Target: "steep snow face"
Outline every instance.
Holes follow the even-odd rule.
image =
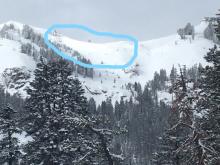
[[[162,68],[167,69],[169,72],[172,66],[173,65],[182,65],[191,66],[197,63],[200,63],[205,64],[203,57],[207,52],[213,45],[212,41],[207,40],[202,37],[200,37],[201,33],[200,35],[195,37],[195,40],[191,40],[190,38],[185,40],[180,40],[178,35],[175,35],[160,39],[145,42],[141,43],[141,46],[148,49],[148,52],[143,50],[140,50],[139,56],[137,60],[138,63],[140,63],[141,68],[144,72],[144,77],[146,77],[146,79],[151,79],[153,75],[154,72],[157,71]]]
[[[112,70],[108,69],[102,70],[98,69],[94,69],[94,78],[85,78],[79,75],[78,77],[83,83],[87,97],[94,97],[98,104],[107,97],[111,97],[113,101],[118,100],[122,97],[130,98],[131,92],[125,86],[125,84],[136,82],[139,82],[143,85],[149,80],[153,78],[153,73],[163,68],[169,72],[173,65],[182,65],[191,66],[197,63],[205,64],[203,57],[207,52],[209,48],[213,47],[213,43],[203,37],[203,31],[207,26],[207,22],[200,22],[202,23],[195,27],[195,39],[193,40],[189,37],[182,41],[178,35],[172,35],[167,37],[146,41],[140,41],[139,43],[138,56],[133,65],[125,70]],[[123,41],[107,43],[93,43],[80,41],[69,38],[61,34],[55,35],[51,34],[51,41],[57,43],[64,45],[78,52],[93,63],[98,64],[102,63],[107,64],[124,64],[132,57],[133,46],[130,42]],[[11,40],[0,38],[0,73],[6,68],[27,66],[26,67],[32,71],[35,67],[36,63],[33,58],[25,54],[20,53],[21,41],[27,42],[36,47],[36,45],[27,40],[16,38],[16,40]],[[24,25],[22,24],[11,21],[6,23],[8,25],[12,24],[21,31]],[[42,35],[45,31],[44,29],[36,28],[31,26],[35,32]],[[4,24],[0,25],[0,30],[4,25]],[[162,94],[160,95],[164,96],[167,94]]]
[[[93,64],[100,64],[102,63],[112,65],[122,65],[127,63],[132,56],[133,54],[133,46],[127,42],[117,42],[112,44],[94,43],[84,42],[76,40],[63,36],[56,38],[54,38],[54,42],[59,41],[59,43],[63,44],[69,47],[83,55],[85,58],[90,59]]]
[[[24,66],[29,69],[33,70],[35,67],[35,62],[32,57],[31,57],[26,54],[20,53],[20,49],[21,45],[17,42],[15,41],[2,38],[0,38],[0,73],[1,73],[7,68],[18,67],[22,67]]]

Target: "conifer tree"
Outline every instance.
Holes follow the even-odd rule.
[[[200,100],[198,106],[199,111],[202,112],[207,112],[207,114],[203,116],[202,120],[201,121],[201,128],[206,134],[205,138],[203,138],[203,145],[205,146],[206,150],[207,158],[206,158],[208,163],[212,165],[216,165],[220,163],[220,117],[219,119],[220,113],[220,79],[220,52],[217,47],[216,45],[205,57],[206,61],[210,63],[211,65],[205,67],[202,73]]]
[[[180,165],[184,162],[188,161],[190,154],[189,150],[188,149],[186,153],[186,148],[191,140],[190,136],[193,131],[192,125],[193,123],[193,118],[192,99],[189,91],[188,86],[189,81],[186,79],[186,75],[182,69],[180,69],[180,75],[177,75],[177,77],[171,89],[171,92],[174,93],[174,99],[168,121],[168,128],[160,139],[159,138],[160,143],[159,152],[156,152],[154,155],[153,163],[157,165],[169,164]],[[190,164],[190,162],[187,163]]]
[[[204,157],[203,158],[207,163],[208,164],[212,165],[216,165],[220,164],[220,108],[220,73],[220,51],[218,47],[214,45],[214,48],[210,49],[210,50],[205,57],[205,59],[209,64],[209,65],[205,67],[202,71],[200,86],[201,90],[199,99],[197,107],[199,112],[203,114],[204,114],[200,124],[201,129],[204,133],[204,135],[201,141],[201,145],[202,144],[205,151]],[[216,32],[217,36],[220,40],[220,15],[217,15],[216,21],[217,19]]]
[[[27,116],[25,120],[26,124],[26,129],[28,133],[33,139],[33,141],[28,143],[25,147],[24,151],[26,153],[23,160],[23,164],[39,164],[48,165],[55,164],[59,165],[64,164],[64,165],[79,164],[96,164],[101,161],[106,160],[111,165],[113,164],[113,159],[108,147],[108,139],[105,134],[110,135],[112,132],[108,130],[104,130],[96,126],[97,122],[95,118],[92,118],[87,109],[87,103],[86,99],[83,95],[84,91],[81,84],[78,79],[74,79],[71,74],[71,70],[67,62],[63,60],[46,63],[41,57],[41,62],[37,65],[37,69],[35,71],[35,80],[30,84],[31,86],[27,91],[30,97],[26,100],[26,106]]]
[[[14,117],[14,114],[17,112],[8,104],[6,107],[1,110],[0,111],[0,133],[2,137],[0,137],[0,149],[1,147],[0,154],[0,164],[4,164],[6,163],[9,165],[13,165],[18,164],[18,161],[21,156],[20,148],[19,147],[18,142],[19,142],[17,137],[13,136],[17,133],[20,133],[21,131],[18,127],[18,123]]]

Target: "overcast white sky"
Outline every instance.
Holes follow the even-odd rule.
[[[220,7],[220,0],[0,0],[0,23],[2,23],[11,20],[18,21],[26,24],[30,24],[39,27],[46,28],[55,23],[74,23],[83,24],[95,29],[98,31],[110,31],[116,33],[121,33],[133,35],[140,40],[146,40],[160,37],[175,33],[178,28],[184,26],[188,21],[195,25],[199,23],[205,16],[213,16]]]

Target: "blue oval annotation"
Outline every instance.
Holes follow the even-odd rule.
[[[123,34],[117,34],[109,32],[99,32],[87,27],[83,25],[77,24],[55,24],[48,28],[48,29],[44,34],[44,40],[45,44],[60,56],[67,60],[71,61],[74,63],[87,68],[109,69],[124,69],[132,65],[136,58],[138,54],[138,40],[135,38],[131,36]],[[126,64],[122,65],[118,65],[100,64],[90,64],[84,63],[65,53],[61,51],[49,41],[49,34],[55,30],[56,29],[66,29],[69,28],[73,28],[82,30],[97,36],[105,36],[117,39],[121,39],[131,41],[133,44],[133,54]]]

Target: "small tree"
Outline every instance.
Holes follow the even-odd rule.
[[[181,28],[177,30],[178,35],[182,38],[180,39],[186,39],[184,31],[185,30]]]

